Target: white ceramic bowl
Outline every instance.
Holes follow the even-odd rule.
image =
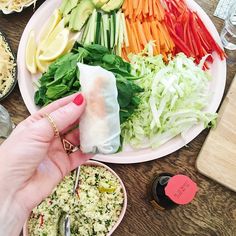
[[[119,181],[123,191],[124,197],[123,207],[121,211],[120,215],[117,221],[107,235],[108,236],[112,235],[112,234],[121,222],[125,214],[127,206],[127,195],[125,187],[121,179],[120,178],[111,168],[104,164],[99,162],[93,161],[87,161],[84,165],[100,166],[105,168],[113,174]],[[23,236],[31,236],[28,233],[27,225],[28,221],[27,221],[24,226],[23,229]]]

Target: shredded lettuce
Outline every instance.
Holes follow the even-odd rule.
[[[142,78],[137,81],[138,85],[145,90],[140,96],[140,103],[136,111],[122,126],[122,135],[124,142],[129,144],[135,148],[145,148],[150,147],[155,148],[165,143],[177,135],[185,133],[193,126],[203,121],[205,127],[215,124],[217,114],[204,111],[209,102],[209,85],[210,75],[206,72],[202,70],[200,66],[196,66],[192,59],[187,57],[182,53],[179,54],[169,62],[167,66],[163,61],[161,55],[157,56],[153,56],[148,53],[148,49],[142,53],[137,55],[130,55],[133,76],[134,75]]]

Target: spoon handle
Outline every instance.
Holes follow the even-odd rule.
[[[75,184],[74,185],[72,194],[74,195],[76,191],[77,187],[78,189],[79,181],[80,167],[79,165],[76,171],[76,175]]]
[[[65,218],[65,236],[71,236],[70,227],[70,219],[68,213]]]

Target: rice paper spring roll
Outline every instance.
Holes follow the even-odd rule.
[[[80,119],[79,129],[80,131],[80,148],[83,153],[96,153],[109,154],[117,152],[120,145],[120,129],[119,106],[117,98],[118,94],[116,84],[116,79],[114,75],[110,72],[104,69],[99,66],[91,66],[78,63],[80,74],[80,80],[81,88],[82,92],[86,99],[86,106],[85,110]]]

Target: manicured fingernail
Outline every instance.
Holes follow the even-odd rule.
[[[80,95],[77,95],[73,101],[73,103],[74,103],[78,106],[79,106],[83,103],[84,99],[82,94],[78,94]]]

